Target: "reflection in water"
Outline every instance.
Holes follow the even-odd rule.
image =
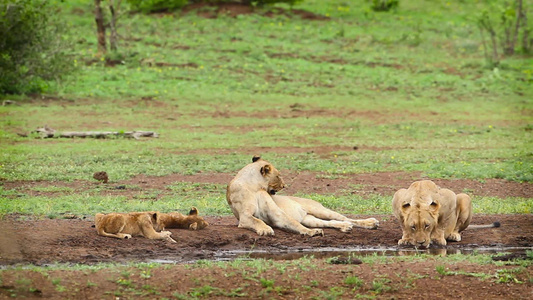
[[[527,251],[533,251],[533,247],[488,247],[466,248],[443,248],[431,247],[428,249],[402,248],[355,248],[343,249],[337,248],[303,249],[295,251],[266,251],[262,250],[244,251],[220,251],[209,257],[207,260],[218,261],[229,261],[237,259],[261,259],[284,260],[296,260],[307,256],[322,259],[337,257],[351,257],[377,255],[380,256],[411,256],[421,254],[437,255],[470,254],[500,254],[504,252],[511,253],[524,253]],[[199,259],[185,260],[176,260],[171,258],[165,259],[151,259],[150,262],[161,263],[193,263]]]
[[[332,249],[330,248],[318,250],[314,249],[301,250],[296,252],[287,251],[279,252],[255,251],[236,254],[236,257],[240,258],[261,259],[286,260],[293,260],[309,256],[316,258],[329,258],[339,256],[367,256],[371,255],[388,256],[411,256],[421,254],[440,255],[467,254],[496,254],[504,252],[523,252],[527,250],[533,250],[533,247],[509,247],[477,248],[465,248],[461,249],[453,248],[431,248],[425,249],[406,248],[360,249]]]

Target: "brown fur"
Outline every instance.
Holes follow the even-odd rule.
[[[157,224],[160,212],[132,212],[130,213],[113,213],[105,214],[99,213],[95,215],[95,226],[98,234],[102,236],[123,239],[128,239],[133,237],[131,236],[143,236],[150,239],[164,239],[173,243],[177,242],[171,238],[171,232],[167,231],[156,232],[160,229]]]
[[[453,191],[441,188],[433,182],[428,180],[414,182],[408,189],[400,189],[394,195],[392,205],[394,214],[400,222],[403,233],[402,237],[398,242],[399,245],[412,245],[422,247],[427,247],[432,243],[439,245],[446,245],[447,241],[461,241],[461,237],[460,233],[469,226],[472,216],[472,207],[471,198],[465,194],[460,194],[456,195]],[[490,227],[496,227],[496,223]]]
[[[160,229],[163,230],[166,228],[178,228],[183,229],[198,230],[206,228],[209,224],[202,217],[198,216],[198,210],[193,206],[187,216],[177,212],[165,213],[160,213],[158,216],[157,223]]]

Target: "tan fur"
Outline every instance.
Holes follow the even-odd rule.
[[[394,214],[400,222],[402,227],[403,233],[402,237],[398,242],[399,245],[412,245],[420,247],[427,247],[432,243],[439,245],[446,245],[447,241],[461,241],[461,237],[460,233],[469,226],[472,216],[472,206],[470,197],[465,194],[460,194],[456,195],[453,191],[439,187],[433,182],[428,180],[414,182],[408,189],[400,189],[394,194],[392,205]]]
[[[206,228],[209,224],[202,217],[198,216],[198,210],[193,206],[187,216],[177,212],[165,213],[161,213],[158,215],[157,224],[160,229],[163,230],[166,228],[178,228],[183,229],[198,230]]]
[[[113,213],[105,214],[99,213],[95,215],[95,226],[98,234],[102,236],[123,239],[128,239],[133,237],[131,236],[143,236],[150,239],[163,239],[175,243],[176,241],[171,238],[171,232],[165,231],[158,232],[155,230],[160,230],[157,224],[160,212],[132,212],[130,213]]]
[[[278,191],[282,189],[285,185],[278,170],[268,162],[255,156],[252,162],[239,171],[235,178],[228,184],[226,198],[235,216],[239,221],[239,227],[250,229],[261,235],[275,235],[271,226],[308,236],[323,235],[323,229],[312,229],[305,227],[330,227],[337,228],[345,232],[350,230],[354,224],[367,228],[376,228],[378,223],[376,219],[358,220],[352,220],[323,207],[320,203],[309,199],[274,195]]]

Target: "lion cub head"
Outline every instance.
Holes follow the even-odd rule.
[[[279,171],[271,164],[263,160],[258,156],[254,156],[251,161],[254,163],[262,164],[260,169],[260,173],[265,181],[267,182],[267,186],[266,190],[270,195],[274,195],[285,187],[285,184],[283,180]]]
[[[406,241],[414,246],[423,247],[428,247],[431,242],[431,234],[437,226],[440,206],[440,204],[436,202],[432,202],[429,204],[423,204],[417,203],[413,205],[410,203],[404,203],[401,208],[403,216],[403,226],[404,238]]]
[[[183,229],[198,230],[203,229],[209,226],[209,223],[199,216],[197,208],[192,207],[188,215],[184,215],[180,213],[176,212],[168,213],[158,213],[157,217],[155,222],[157,230],[163,230],[166,228],[178,228]]]

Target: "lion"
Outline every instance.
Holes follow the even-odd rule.
[[[198,211],[196,207],[192,207],[187,216],[177,212],[166,213],[162,213],[158,214],[157,225],[160,230],[164,230],[167,228],[178,228],[183,229],[198,230],[203,229],[209,226],[208,222],[198,215]]]
[[[350,231],[353,226],[376,229],[379,223],[375,218],[363,220],[353,220],[322,206],[319,202],[309,199],[287,196],[280,196],[275,194],[286,186],[279,172],[273,165],[257,156],[254,156],[251,163],[242,168],[228,185],[226,197],[233,213],[239,222],[238,227],[249,229],[260,235],[274,235],[273,227],[278,228],[308,236],[324,235],[323,230],[318,228],[330,227],[339,229],[344,232]]]
[[[400,222],[403,233],[402,238],[398,241],[398,245],[411,245],[426,248],[432,243],[441,246],[445,246],[448,241],[461,241],[461,232],[468,228],[483,228],[500,227],[499,221],[489,225],[473,225],[469,227],[472,216],[472,205],[471,198],[466,194],[462,193],[456,195],[452,190],[441,188],[433,182],[429,180],[413,182],[408,189],[400,189],[394,194],[392,204],[394,214]]]
[[[169,231],[156,232],[160,230],[158,223],[160,212],[132,212],[128,213],[111,213],[107,214],[97,213],[95,216],[95,226],[98,234],[102,236],[123,239],[129,239],[133,236],[143,236],[150,239],[163,239],[176,244],[176,241],[170,237],[172,233]]]

